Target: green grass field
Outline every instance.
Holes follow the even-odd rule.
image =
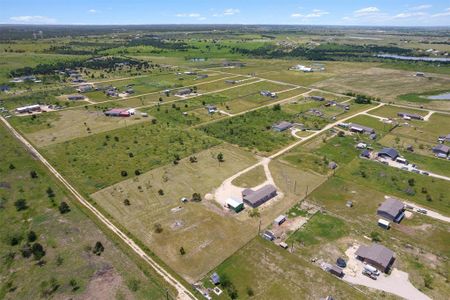
[[[75,204],[72,198],[65,190],[48,172],[40,163],[33,159],[9,133],[0,125],[0,136],[2,140],[2,155],[0,159],[0,233],[2,237],[0,245],[0,275],[2,279],[0,285],[0,299],[34,299],[55,297],[60,298],[135,297],[141,299],[165,299],[165,288],[159,278],[151,278],[150,274],[144,275],[134,262],[120,250],[115,242],[110,241],[84,213]],[[26,258],[28,245],[41,244],[46,254],[40,259],[41,263],[33,256]],[[101,241],[105,249],[100,257],[92,253],[92,249],[97,241]],[[63,200],[69,205],[71,211],[62,215],[57,208]],[[18,211],[15,204],[20,198],[26,201],[26,209]],[[36,242],[27,237],[30,231],[36,232]],[[30,171],[36,172],[37,178],[30,177]],[[46,191],[50,187],[53,192],[52,198]],[[133,292],[129,287],[138,286]]]
[[[255,168],[244,174],[243,174],[232,181],[232,184],[236,186],[248,188],[254,187],[265,182],[266,178],[266,176],[264,172],[264,168],[261,166],[259,166]]]

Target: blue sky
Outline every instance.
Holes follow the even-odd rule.
[[[225,1],[199,0],[86,0],[67,1],[63,0],[1,0],[0,23],[14,24],[301,24],[324,25],[385,25],[400,26],[404,25],[437,26],[450,26],[450,2],[441,0],[425,1],[384,0],[378,1],[350,0],[313,0],[303,1],[281,0],[229,0]]]

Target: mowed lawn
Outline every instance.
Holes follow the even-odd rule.
[[[127,127],[72,140],[42,148],[43,154],[51,161],[54,166],[86,193],[91,193],[110,185],[157,167],[211,147],[221,142],[193,130],[185,130],[175,127],[147,122]]]
[[[257,237],[225,261],[215,270],[223,278],[227,278],[235,288],[239,299],[317,299],[330,295],[338,299],[366,299],[367,296],[359,292],[350,286],[302,258],[292,254],[276,245],[261,238]],[[249,297],[249,289],[253,292],[253,296]],[[225,296],[220,299],[227,299]]]
[[[123,127],[126,127],[143,122],[149,122],[152,118],[145,118],[138,115],[132,116],[128,118],[114,117],[106,117],[101,110],[87,110],[83,108],[37,115],[34,117],[30,116],[22,117],[16,117],[11,119],[11,123],[24,134],[34,144],[38,147],[43,147],[52,144],[64,142],[75,138],[91,136],[95,134]]]
[[[197,162],[191,162],[189,158],[181,160],[178,165],[169,164],[128,180],[116,184],[93,194],[92,198],[110,215],[154,252],[166,263],[189,282],[193,282],[199,279],[246,243],[257,234],[257,219],[251,219],[244,222],[218,205],[214,200],[205,198],[206,193],[211,193],[227,178],[239,171],[257,162],[256,158],[250,153],[227,144],[223,144],[195,154]],[[200,193],[203,202],[193,202],[183,203],[179,200],[183,197],[191,198],[194,193]],[[223,153],[224,161],[219,163],[216,157],[219,153]],[[162,229],[160,233],[155,232],[155,224],[160,224]],[[182,256],[179,251],[180,247],[185,248],[186,254]],[[124,205],[125,198],[129,201],[131,205]],[[244,210],[242,216],[248,215]]]
[[[0,137],[2,141],[0,161],[0,255],[1,259],[0,270],[0,299],[17,299],[78,298],[82,299],[104,297],[108,298],[133,297],[140,299],[165,299],[167,286],[153,273],[145,275],[140,268],[97,228],[96,224],[90,220],[77,206],[72,197],[49,173],[46,168],[31,156],[4,127],[0,125]],[[25,257],[27,245],[41,244],[45,252],[40,264],[33,256]],[[100,256],[93,254],[92,249],[97,241],[101,242],[105,249]],[[57,207],[64,201],[69,205],[71,211],[61,215]],[[26,208],[18,211],[15,203],[20,199],[26,200]],[[31,230],[36,234],[36,241],[27,238]],[[130,288],[134,282],[139,287],[133,292]],[[53,194],[50,198],[46,190],[50,188]],[[30,177],[32,171],[36,172],[35,178]],[[170,294],[174,296],[174,291],[170,289]]]

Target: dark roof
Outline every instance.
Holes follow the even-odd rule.
[[[285,130],[291,127],[292,127],[292,123],[284,121],[281,122],[272,126],[272,128],[277,129],[281,131]]]
[[[246,189],[242,192],[246,200],[251,203],[255,203],[266,196],[271,194],[277,191],[275,187],[271,184],[267,184],[257,190],[254,191],[250,189]],[[243,192],[247,193],[249,194],[244,194],[245,193]]]
[[[386,268],[388,267],[391,261],[394,256],[394,252],[380,244],[372,244],[370,247],[366,246],[360,246],[356,252],[355,254],[360,257],[367,259],[369,259]]]
[[[377,213],[382,212],[386,213],[393,217],[394,219],[404,208],[404,204],[400,201],[394,198],[389,197],[381,204],[377,211]]]
[[[448,145],[441,144],[436,145],[432,150],[435,151],[444,152],[448,153],[450,151],[450,147],[446,146]]]
[[[356,128],[360,129],[365,132],[369,133],[373,133],[374,131],[374,129],[370,127],[365,126],[358,124],[354,123],[350,123],[349,126],[349,128]]]
[[[361,152],[361,156],[365,157],[369,157],[370,155],[370,151],[367,149],[366,149]]]
[[[378,152],[378,155],[386,155],[394,159],[399,156],[397,150],[396,150],[392,148],[384,148]]]

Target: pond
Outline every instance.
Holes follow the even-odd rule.
[[[447,93],[444,93],[436,95],[428,96],[427,99],[432,100],[450,100],[450,92],[445,92]]]

